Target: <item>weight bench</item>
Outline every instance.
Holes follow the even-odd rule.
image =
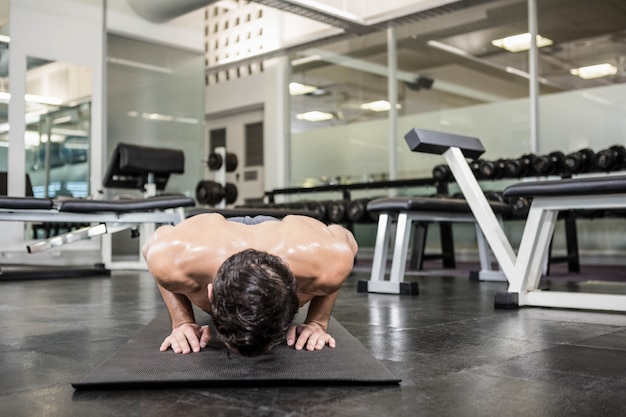
[[[140,225],[147,223],[168,224],[177,224],[183,219],[185,215],[181,208],[195,205],[194,199],[178,196],[154,197],[136,200],[94,200],[72,199],[57,200],[46,198],[0,196],[0,221],[17,221],[34,222],[39,221],[73,223],[91,223],[92,225],[31,244],[27,246],[27,252],[36,253],[66,244],[108,233],[113,233],[129,229],[135,229]]]
[[[508,291],[495,294],[494,304],[496,308],[516,308],[522,306],[533,306],[616,311],[626,311],[626,295],[575,292],[541,291],[538,287],[546,260],[559,211],[597,209],[626,209],[626,176],[609,176],[543,181],[523,182],[507,187],[503,193],[504,197],[524,196],[533,197],[517,253],[513,249],[503,230],[497,217],[479,186],[465,158],[476,158],[485,151],[478,138],[414,129],[405,134],[405,140],[411,151],[432,153],[443,155],[479,226],[508,282]]]
[[[163,191],[171,173],[184,173],[184,154],[178,150],[148,147],[119,143],[116,147],[103,182],[106,187],[139,189],[143,192],[143,198],[129,199],[96,200],[65,198],[59,199],[26,197],[0,196],[0,221],[14,221],[89,224],[88,226],[27,245],[28,253],[35,253],[96,236],[102,236],[102,263],[106,269],[145,269],[145,262],[139,252],[137,261],[113,261],[111,234],[130,229],[133,237],[140,236],[140,246],[145,238],[152,234],[157,224],[176,224],[185,219],[184,207],[195,206],[195,201],[191,198],[179,195],[156,195],[158,189]]]
[[[466,201],[458,198],[428,197],[393,197],[372,200],[367,205],[367,211],[374,215],[378,214],[378,222],[371,276],[369,281],[360,281],[357,288],[358,292],[367,292],[415,295],[419,293],[418,283],[404,281],[410,234],[414,222],[431,222],[448,223],[461,222],[477,224]],[[500,281],[505,281],[504,275],[499,271],[492,270],[489,250],[480,228],[476,225],[481,270],[476,273],[472,273],[472,277],[479,280]],[[495,202],[490,202],[491,208],[497,215],[499,222],[510,214],[511,208],[507,203]],[[394,224],[395,226],[395,239],[389,280],[385,280],[388,256],[388,251]]]

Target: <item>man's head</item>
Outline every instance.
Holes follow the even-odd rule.
[[[211,304],[213,321],[225,344],[232,350],[244,356],[257,356],[268,352],[283,340],[289,327],[298,309],[298,299],[296,293],[296,282],[293,274],[281,259],[273,255],[251,249],[247,249],[231,256],[220,267],[212,285]]]

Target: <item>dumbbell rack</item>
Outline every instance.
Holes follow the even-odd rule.
[[[196,186],[196,193],[195,191],[196,200],[199,204],[212,206],[218,209],[224,209],[227,204],[233,204],[237,200],[238,194],[237,186],[233,183],[227,182],[226,174],[237,170],[238,160],[236,154],[228,153],[225,147],[216,147],[206,160],[207,166],[213,173],[213,180],[200,180]]]

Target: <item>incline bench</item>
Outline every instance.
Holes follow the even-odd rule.
[[[619,311],[626,311],[626,295],[576,292],[541,291],[538,287],[549,249],[559,210],[626,208],[626,176],[609,176],[548,181],[524,182],[510,186],[503,192],[505,197],[525,196],[533,198],[517,253],[513,249],[488,201],[484,195],[465,158],[473,152],[480,152],[484,148],[478,139],[459,135],[413,129],[404,136],[411,151],[442,154],[451,170],[508,282],[508,291],[496,294],[494,303],[497,308],[515,308],[521,306],[534,306]]]
[[[155,196],[157,190],[163,190],[171,173],[182,173],[184,169],[184,156],[181,151],[169,149],[146,147],[121,143],[116,147],[103,184],[108,187],[143,189],[145,198],[110,200],[65,199],[0,196],[0,221],[89,223],[89,226],[43,240],[27,246],[28,252],[34,253],[103,234],[102,253],[104,268],[121,269],[146,268],[140,256],[136,262],[113,262],[110,234],[131,229],[136,235],[138,227],[142,229],[139,237],[147,237],[157,224],[177,224],[185,218],[184,207],[195,206],[195,201],[191,198],[178,195],[165,196]]]

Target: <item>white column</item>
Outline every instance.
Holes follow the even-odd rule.
[[[531,45],[529,51],[529,92],[530,114],[530,150],[534,153],[538,152],[539,146],[539,95],[538,70],[537,33],[538,35],[537,21],[536,0],[528,0],[528,18],[529,32],[531,36]]]
[[[398,139],[397,124],[397,103],[398,99],[397,78],[397,57],[396,30],[395,26],[391,25],[387,28],[387,45],[388,67],[388,100],[390,104],[389,115],[388,145],[389,159],[389,179],[393,180],[397,179],[397,143]]]

